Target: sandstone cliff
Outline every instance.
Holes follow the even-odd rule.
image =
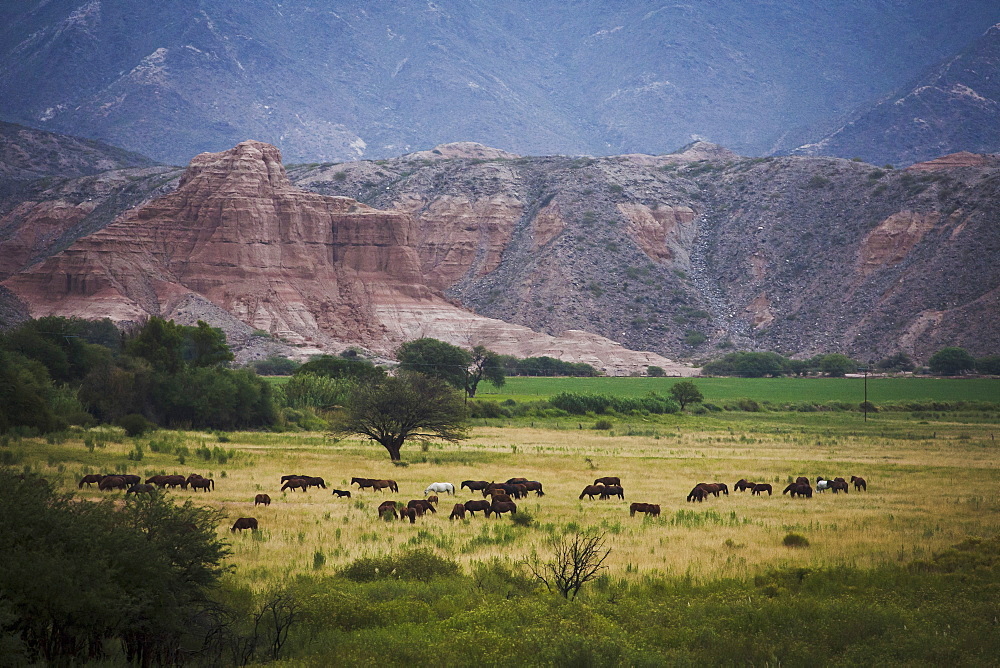
[[[403,341],[426,335],[466,346],[484,344],[498,352],[523,356],[545,354],[569,361],[585,361],[612,373],[624,373],[655,363],[677,374],[692,372],[654,353],[635,352],[600,336],[580,331],[554,336],[472,313],[444,297],[438,287],[455,284],[455,278],[484,276],[495,270],[509,238],[509,221],[519,215],[517,197],[506,195],[484,200],[466,198],[440,199],[426,206],[416,195],[392,211],[374,208],[347,197],[333,197],[305,191],[289,183],[277,148],[249,140],[228,151],[199,155],[192,160],[176,190],[128,212],[107,227],[83,237],[64,250],[3,282],[5,286],[31,305],[32,315],[60,314],[134,321],[149,314],[181,318],[210,303],[253,328],[298,346],[303,354],[358,344],[388,355]],[[458,233],[450,223],[463,221]]]

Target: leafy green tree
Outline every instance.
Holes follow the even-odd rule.
[[[466,388],[467,376],[472,357],[469,352],[451,344],[432,338],[422,338],[402,344],[396,353],[401,368],[444,380],[454,388],[462,390]]]
[[[888,371],[913,371],[915,368],[915,364],[909,356],[902,352],[898,352],[877,362],[877,368]]]
[[[154,371],[161,371],[169,373],[177,373],[183,366],[184,333],[181,327],[172,321],[167,321],[158,317],[152,317],[126,345],[125,350],[130,355],[144,359],[151,365]]]
[[[279,356],[272,356],[265,359],[255,361],[251,364],[257,374],[264,376],[285,376],[292,375],[302,364],[295,360]]]
[[[720,360],[713,361],[703,366],[702,373],[706,375],[725,376],[754,377],[780,376],[787,372],[787,366],[788,360],[782,356],[772,352],[734,352],[726,355]]]
[[[960,347],[946,347],[933,354],[929,361],[928,365],[931,371],[936,374],[943,375],[955,375],[970,371],[976,368],[976,361],[966,350]]]
[[[819,368],[825,375],[833,377],[842,377],[847,373],[852,371],[857,368],[857,363],[847,356],[840,354],[828,354],[822,356],[819,361]]]
[[[199,320],[196,327],[182,327],[185,337],[185,353],[184,358],[193,366],[199,367],[220,366],[232,361],[234,357],[228,346],[225,334],[218,328],[213,328],[203,321]]]
[[[357,381],[347,377],[331,377],[305,373],[297,373],[281,387],[284,397],[284,404],[292,408],[307,408],[331,409],[336,406],[344,404]]]
[[[662,367],[651,365],[647,367],[647,375],[650,377],[665,377],[666,373]]]
[[[500,389],[506,382],[506,374],[499,355],[485,348],[485,346],[480,345],[473,348],[471,365],[468,371],[468,381],[466,387],[466,391],[469,397],[475,397],[479,382],[485,380]]]
[[[347,378],[357,380],[376,380],[385,377],[385,370],[365,360],[357,359],[347,359],[330,355],[323,355],[314,358],[298,367],[294,373],[298,375],[310,374],[332,378]]]
[[[445,380],[402,369],[396,377],[387,377],[379,381],[358,384],[349,397],[344,412],[334,420],[334,433],[364,436],[381,444],[388,452],[393,461],[400,460],[400,449],[409,438],[438,438],[452,442],[467,438],[466,418],[468,413],[462,396]]]
[[[680,381],[671,386],[669,393],[672,399],[677,402],[682,410],[689,404],[698,403],[704,401],[704,396],[693,381]]]
[[[54,389],[46,369],[41,363],[27,359],[23,356],[0,349],[0,433],[19,426],[36,428],[41,432],[49,432],[60,426],[58,418],[51,409],[49,398]]]
[[[976,369],[979,373],[987,375],[1000,375],[1000,355],[983,356],[976,360]]]

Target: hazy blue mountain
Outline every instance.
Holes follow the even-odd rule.
[[[809,155],[831,155],[843,157],[860,157],[868,162],[907,164],[961,151],[992,153],[1000,152],[1000,23],[960,53],[946,59],[886,98],[857,112],[847,123],[818,140],[798,148],[793,153]]]
[[[0,116],[9,121],[99,139],[167,161],[183,163],[200,151],[225,149],[248,137],[275,143],[290,162],[388,157],[450,141],[475,141],[524,154],[577,154],[664,153],[700,137],[751,155],[786,146],[795,133],[841,117],[900,86],[945,57],[958,52],[1000,19],[997,0],[966,0],[959,5],[925,0],[718,0],[689,3],[589,0],[437,0],[433,2],[352,2],[344,0],[161,0],[152,4],[126,0],[25,0],[0,6]]]

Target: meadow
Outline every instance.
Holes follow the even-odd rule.
[[[616,416],[611,430],[594,430],[588,418],[476,420],[470,439],[459,444],[413,443],[404,448],[404,466],[393,466],[382,447],[355,440],[335,440],[322,433],[208,432],[161,432],[135,439],[100,429],[63,439],[13,441],[0,451],[6,462],[37,472],[63,488],[75,490],[79,479],[90,472],[197,473],[216,479],[216,492],[171,491],[167,494],[222,508],[230,518],[257,516],[261,531],[232,535],[225,524],[218,534],[231,542],[236,573],[257,582],[277,581],[295,574],[329,571],[360,557],[424,546],[467,566],[496,556],[512,564],[546,552],[549,540],[568,531],[592,529],[607,534],[609,574],[652,573],[704,580],[721,577],[749,577],[777,567],[872,566],[923,558],[968,536],[1000,534],[1000,480],[993,419],[934,414],[881,413],[864,422],[859,413],[732,413],[708,415]],[[375,510],[380,501],[419,499],[430,481],[501,480],[516,476],[542,481],[546,494],[519,501],[519,511],[532,517],[525,527],[507,518],[448,520],[451,504],[482,496],[461,489],[455,498],[442,497],[438,513],[418,519],[417,524],[379,521]],[[780,494],[786,483],[800,474],[810,478],[861,475],[869,482],[868,492],[816,494],[812,499],[794,500]],[[684,500],[693,485],[702,481],[734,483],[741,478],[773,484],[773,497],[736,492],[698,504]],[[330,488],[352,489],[352,499],[334,497],[330,490],[280,491],[280,476],[291,473],[322,476]],[[621,476],[626,500],[578,500],[582,487],[603,475]],[[352,476],[396,479],[400,494],[361,491],[349,484]],[[628,516],[631,501],[660,504],[660,519]],[[788,533],[802,534],[810,542],[807,549],[790,549],[782,544]],[[269,493],[272,506],[253,508],[254,494]],[[91,499],[103,493],[85,488],[78,495]]]

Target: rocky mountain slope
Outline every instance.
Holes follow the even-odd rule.
[[[750,155],[766,154],[798,134],[796,130],[836,119],[902,85],[929,66],[957,52],[1000,18],[996,0],[965,0],[961,3],[836,0],[793,2],[721,0],[693,3],[515,0],[357,3],[347,0],[258,1],[192,0],[137,4],[129,0],[27,0],[0,5],[0,117],[38,127],[101,139],[179,165],[201,151],[220,151],[251,137],[277,145],[291,162],[389,157],[451,141],[472,140],[524,155],[661,153],[702,137]]]
[[[417,235],[413,217],[404,211],[376,209],[345,197],[330,197],[301,190],[288,182],[277,148],[258,142],[244,142],[227,152],[201,154],[193,159],[174,191],[129,211],[106,228],[83,237],[64,250],[6,280],[3,285],[30,305],[32,315],[58,314],[83,317],[109,317],[117,321],[136,321],[151,314],[185,321],[201,318],[215,324],[219,318],[241,320],[245,329],[264,330],[279,339],[299,346],[301,355],[358,344],[389,355],[402,342],[427,335],[469,347],[483,343],[497,352],[522,356],[548,355],[569,361],[586,361],[612,374],[634,371],[654,363],[680,375],[693,371],[656,354],[630,351],[610,340],[584,331],[564,332],[556,336],[537,333],[528,328],[477,315],[454,304],[425,282],[415,243]]]
[[[904,165],[959,151],[984,152],[1000,152],[1000,24],[996,24],[965,50],[944,60],[917,79],[876,104],[867,106],[855,114],[846,124],[816,141],[798,148],[792,153],[806,155],[832,155],[848,158],[856,156],[871,162]]]

